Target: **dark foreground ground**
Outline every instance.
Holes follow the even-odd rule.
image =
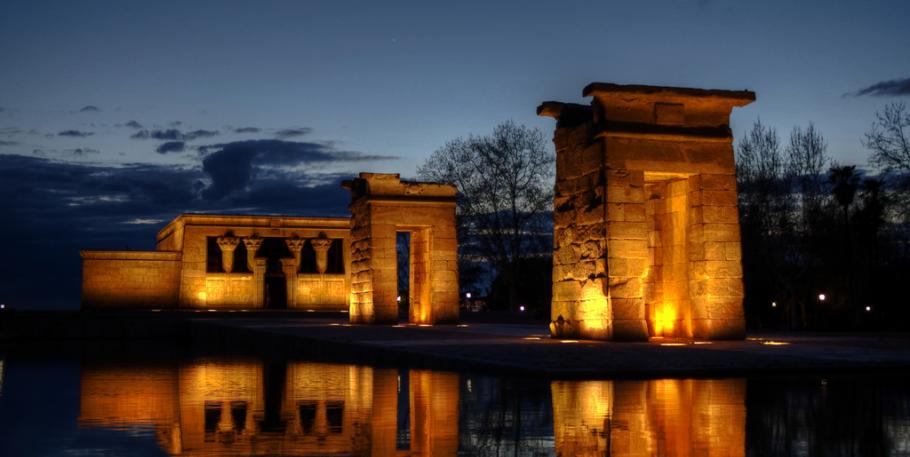
[[[42,348],[50,352],[75,351],[101,353],[137,346],[156,349],[166,357],[177,354],[278,354],[317,360],[488,372],[498,374],[552,378],[587,378],[713,376],[845,371],[910,371],[910,334],[862,334],[752,333],[746,341],[695,341],[656,339],[646,343],[622,343],[587,341],[566,341],[549,339],[544,322],[520,321],[507,323],[471,322],[457,326],[350,326],[345,314],[311,315],[296,313],[193,313],[187,312],[77,313],[21,313],[0,315],[0,344],[15,348]]]

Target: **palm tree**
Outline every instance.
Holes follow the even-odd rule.
[[[856,166],[832,166],[829,170],[829,181],[832,185],[832,193],[843,211],[846,268],[848,292],[851,307],[854,312],[855,318],[854,322],[858,322],[860,314],[857,308],[854,294],[851,270],[852,264],[852,249],[850,237],[849,216],[849,207],[853,203],[859,183],[859,177],[855,171]]]

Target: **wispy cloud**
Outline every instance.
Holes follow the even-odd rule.
[[[305,127],[294,127],[292,128],[287,128],[278,130],[275,134],[278,138],[288,138],[306,135],[306,134],[310,133],[312,129]]]
[[[93,105],[87,105],[78,110],[83,113],[89,112],[99,112],[102,110],[98,107]]]
[[[70,129],[71,130],[65,130],[58,132],[58,136],[73,137],[77,137],[81,138],[90,136],[94,134],[94,132],[88,132]]]
[[[853,96],[857,97],[862,96],[897,96],[910,95],[910,78],[906,78],[904,79],[898,79],[883,81],[844,95],[847,96]]]
[[[256,127],[246,126],[248,127],[240,127],[232,129],[233,133],[243,134],[246,133],[258,133],[262,130],[260,128]]]
[[[156,152],[160,154],[165,154],[173,152],[183,152],[185,148],[185,143],[182,141],[169,141],[164,143],[163,143],[156,148]]]

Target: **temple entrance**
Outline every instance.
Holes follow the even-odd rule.
[[[397,284],[398,320],[400,322],[407,322],[409,318],[409,311],[410,299],[409,295],[410,287],[410,279],[409,275],[410,271],[410,241],[411,237],[409,232],[397,232],[396,237],[397,267]]]
[[[644,189],[645,201],[645,220],[647,225],[649,257],[648,274],[645,280],[645,302],[649,336],[680,337],[692,337],[692,315],[689,291],[689,278],[690,263],[688,246],[689,230],[689,186],[688,177],[654,173],[645,173]]]
[[[287,295],[287,279],[283,270],[281,259],[292,258],[293,256],[287,247],[282,238],[265,238],[255,257],[266,259],[266,269],[264,281],[264,307],[268,309],[286,309],[288,304]]]

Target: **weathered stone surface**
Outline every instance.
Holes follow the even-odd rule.
[[[735,173],[728,117],[733,107],[751,103],[755,94],[743,90],[739,92],[595,83],[585,88],[585,94],[594,96],[590,109],[548,101],[537,112],[558,119],[554,139],[557,155],[554,212],[553,296],[551,332],[554,337],[639,340],[655,335],[726,338],[743,335],[742,289]],[[594,300],[586,284],[604,278],[603,291]]]
[[[357,253],[354,270],[360,272],[355,278],[350,307],[351,322],[366,323],[398,323],[397,282],[397,254],[396,237],[398,232],[410,232],[410,322],[420,324],[455,323],[458,319],[459,310],[456,231],[455,226],[455,190],[454,186],[432,183],[402,182],[397,174],[360,173],[359,178],[343,183],[352,193],[352,247]]]

